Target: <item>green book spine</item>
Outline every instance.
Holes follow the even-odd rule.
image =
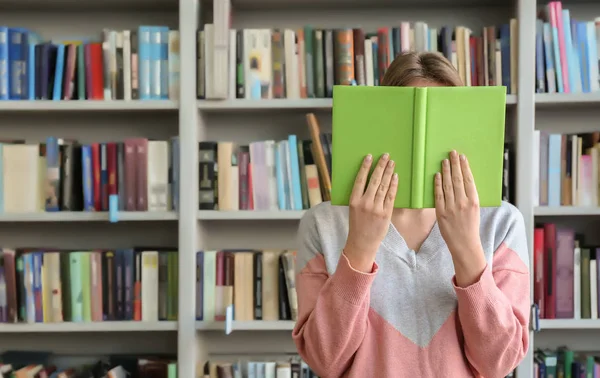
[[[71,305],[71,321],[76,322],[83,322],[83,302],[81,268],[81,252],[73,252],[69,254],[70,279]]]
[[[307,93],[307,98],[315,98],[314,73],[314,62],[313,64],[314,56],[313,54],[314,50],[314,32],[312,26],[305,26],[304,29],[304,40],[305,60],[304,64],[305,68],[305,72]]]
[[[82,313],[84,322],[91,322],[91,270],[91,256],[90,252],[81,252],[80,262],[81,276],[80,275],[81,281],[82,305]]]
[[[595,378],[594,370],[595,368],[595,361],[594,356],[586,356],[586,377],[589,378]]]
[[[414,109],[413,128],[413,149],[411,191],[411,208],[422,208],[424,201],[425,159],[426,118],[427,110],[427,88],[416,88],[415,93]]]
[[[564,353],[565,376],[565,378],[572,378],[572,371],[571,367],[574,361],[574,352],[571,350],[565,350]]]
[[[84,44],[78,44],[77,47],[77,89],[78,99],[82,100],[86,99],[85,65],[84,52]]]
[[[581,314],[582,318],[587,319],[591,318],[591,308],[590,285],[590,248],[581,248],[581,284],[580,288],[581,302]]]
[[[178,256],[176,252],[168,252],[168,270],[167,297],[168,304],[167,319],[170,320],[177,320],[178,308],[178,303],[177,299],[178,291]]]
[[[314,47],[313,51],[314,65],[314,80],[315,94],[317,98],[325,98],[325,90],[324,57],[323,30],[315,30],[314,35]]]

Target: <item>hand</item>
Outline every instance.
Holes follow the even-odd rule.
[[[371,154],[365,158],[357,175],[350,199],[349,214],[349,232],[344,252],[354,269],[368,273],[372,271],[376,253],[388,230],[396,196],[398,184],[398,178],[394,171],[395,162],[389,159],[389,154],[383,154],[373,171],[366,190],[365,189],[369,171],[373,160]]]
[[[485,258],[479,234],[480,218],[479,200],[473,176],[465,155],[458,156],[457,151],[451,151],[449,160],[445,159],[442,163],[442,172],[435,175],[435,192],[436,214],[440,231],[452,256],[455,267],[456,278],[458,286],[467,286],[477,281],[486,266]]]

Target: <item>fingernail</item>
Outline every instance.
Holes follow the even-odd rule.
[[[441,177],[441,176],[440,172],[436,172],[435,175],[435,179],[440,179]]]
[[[466,159],[465,155],[463,154],[461,154],[460,157],[461,160],[465,161]]]
[[[389,163],[390,167],[394,167],[395,165],[395,163],[392,159]]]
[[[370,155],[369,153],[365,158],[366,161],[371,161],[372,157],[371,153]]]
[[[449,160],[448,159],[444,159],[443,162],[444,165],[448,165],[449,164]]]
[[[389,157],[389,153],[384,153],[382,157],[383,159],[387,160]]]
[[[395,182],[396,181],[398,180],[398,174],[396,173],[395,172],[392,178]]]

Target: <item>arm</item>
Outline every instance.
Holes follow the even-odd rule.
[[[492,268],[487,265],[474,284],[464,287],[458,287],[455,276],[453,282],[458,302],[458,314],[464,336],[465,354],[473,369],[487,378],[504,377],[521,362],[528,349],[529,339],[530,280],[529,276],[527,243],[523,219],[520,213],[513,213],[513,218],[503,241],[494,253]]]
[[[372,273],[362,273],[352,268],[346,256],[341,254],[335,273],[330,276],[327,271],[324,258],[321,253],[317,227],[313,214],[309,213],[301,220],[299,233],[300,245],[297,258],[298,270],[296,284],[298,299],[298,318],[292,335],[300,355],[318,375],[328,377],[339,377],[351,366],[354,355],[368,330],[368,314],[370,303],[370,289],[378,267],[374,263]]]

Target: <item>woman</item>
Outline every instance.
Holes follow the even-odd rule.
[[[319,376],[327,378],[474,377],[496,378],[506,376],[521,362],[528,348],[528,320],[530,305],[530,286],[527,245],[523,217],[515,207],[507,203],[495,208],[479,208],[477,192],[467,159],[453,151],[441,164],[440,171],[435,178],[435,209],[394,209],[393,204],[400,179],[393,173],[394,163],[385,155],[376,160],[368,155],[357,175],[349,207],[338,207],[323,203],[309,210],[300,223],[296,283],[299,313],[293,336],[300,355]],[[393,86],[462,86],[458,73],[444,57],[435,53],[409,53],[397,57],[386,72],[382,85]],[[367,176],[372,163],[377,164],[369,181]]]

